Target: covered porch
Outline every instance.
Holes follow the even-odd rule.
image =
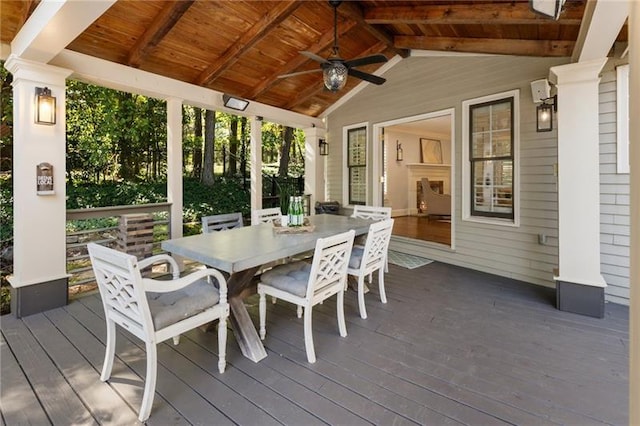
[[[380,304],[375,284],[367,298],[370,319],[360,320],[355,292],[349,291],[345,299],[348,337],[338,336],[333,299],[313,310],[317,360],[315,364],[306,363],[301,320],[296,318],[294,307],[282,302],[269,306],[266,345],[268,356],[257,364],[244,357],[229,332],[226,373],[218,375],[216,335],[197,330],[183,336],[179,345],[164,342],[159,348],[158,385],[149,424],[529,424],[628,424],[629,311],[626,307],[608,303],[604,320],[555,310],[554,290],[436,262],[416,269],[406,269],[392,264],[386,280],[389,304]],[[70,305],[20,319],[2,317],[0,410],[5,424],[89,424],[96,423],[129,424],[136,422],[144,381],[145,361],[144,346],[119,328],[117,354],[112,379],[105,384],[99,380],[105,345],[103,309],[98,293],[73,300]],[[257,297],[247,299],[252,320],[258,321]]]

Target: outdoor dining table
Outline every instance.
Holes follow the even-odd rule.
[[[250,287],[256,273],[263,265],[314,249],[317,239],[326,237],[353,229],[357,235],[367,234],[371,220],[335,215],[320,214],[308,218],[313,230],[309,232],[291,233],[277,233],[273,224],[269,223],[167,240],[162,243],[162,248],[170,253],[187,258],[228,273],[228,299],[231,310],[230,321],[237,341],[244,356],[256,362],[266,357],[266,352],[242,299],[248,295],[245,290]]]

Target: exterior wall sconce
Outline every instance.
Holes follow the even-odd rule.
[[[36,87],[35,98],[35,124],[53,125],[56,124],[56,98],[51,95],[51,90],[46,87],[42,88]]]
[[[553,130],[553,111],[556,110],[557,112],[557,108],[556,96],[544,99],[543,99],[541,104],[536,107],[536,132],[545,132]]]
[[[328,144],[325,139],[319,139],[319,155],[323,156],[327,156],[328,154]]]
[[[249,101],[239,98],[237,98],[227,94],[223,94],[223,102],[224,106],[234,110],[243,111],[248,107]]]
[[[403,151],[402,146],[397,140],[396,142],[397,146],[396,147],[396,155],[397,153],[396,161],[403,161]]]

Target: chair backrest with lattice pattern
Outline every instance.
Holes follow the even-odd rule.
[[[367,219],[374,220],[383,220],[391,218],[391,207],[378,207],[362,205],[355,205],[353,212],[352,217],[357,218]]]
[[[361,273],[366,274],[381,268],[385,266],[390,239],[394,222],[394,219],[388,219],[377,222],[371,224],[369,228],[360,266]]]
[[[106,315],[114,321],[141,339],[146,340],[154,332],[150,311],[142,282],[142,277],[139,271],[137,257],[93,243],[88,243],[88,249],[92,265],[103,303]]]
[[[335,286],[346,286],[347,270],[354,240],[355,234],[354,229],[346,232],[317,240],[312,263],[306,297],[310,300],[318,295],[322,299],[321,293]]]
[[[243,227],[243,218],[240,212],[224,214],[206,216],[202,217],[202,232],[206,233]]]
[[[270,223],[277,219],[279,219],[283,216],[279,207],[274,208],[256,209],[252,211],[251,225],[258,225],[262,223]]]

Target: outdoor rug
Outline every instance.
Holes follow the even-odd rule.
[[[416,256],[395,251],[389,250],[388,253],[388,262],[409,269],[417,268],[429,264],[433,262],[433,260],[428,259]]]

